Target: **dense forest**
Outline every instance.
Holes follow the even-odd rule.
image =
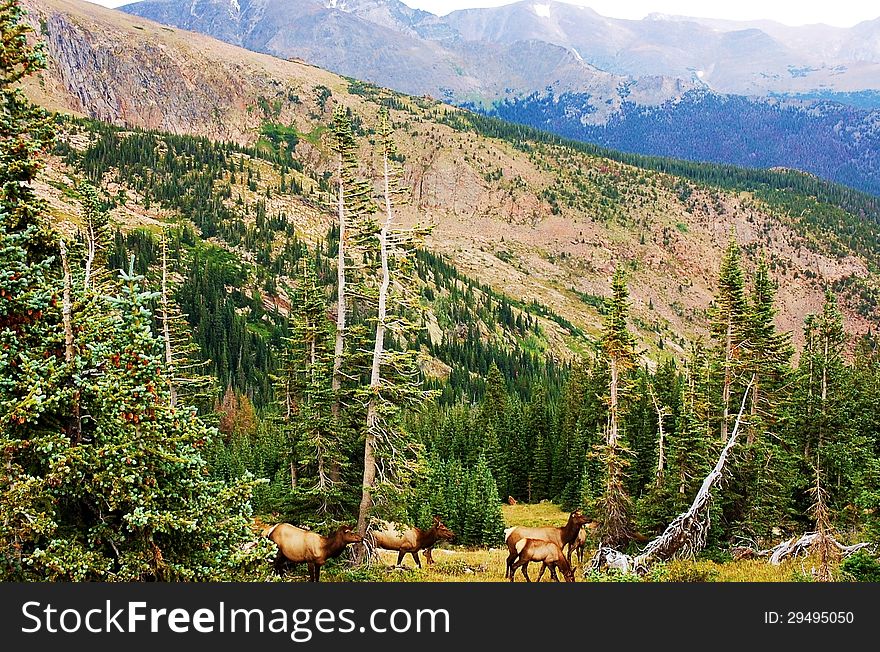
[[[4,108],[0,133],[0,428],[0,577],[7,580],[242,580],[248,568],[267,567],[267,542],[252,547],[254,520],[288,521],[322,530],[354,521],[362,534],[377,517],[425,526],[437,515],[456,532],[457,545],[495,547],[503,542],[502,502],[556,501],[567,509],[581,508],[598,522],[601,543],[622,548],[660,532],[691,500],[736,426],[743,394],[745,434],[724,486],[711,507],[712,526],[704,555],[722,559],[737,542],[767,543],[777,530],[799,534],[815,526],[811,489],[820,484],[835,528],[875,541],[880,535],[880,354],[874,337],[848,338],[835,295],[803,324],[806,346],[796,354],[789,335],[775,327],[775,287],[765,261],[746,266],[742,249],[732,239],[722,260],[705,340],[692,342],[686,355],[651,357],[639,350],[631,328],[627,274],[619,267],[600,306],[605,326],[594,339],[539,304],[506,296],[465,275],[423,246],[427,228],[398,226],[394,209],[406,200],[395,144],[395,125],[386,111],[379,125],[368,126],[337,104],[325,132],[334,172],[318,175],[292,156],[290,133],[270,127],[256,148],[54,117],[26,100],[17,84],[44,64],[41,50],[30,45],[17,3],[5,3],[0,12],[8,65],[0,78]],[[62,189],[80,203],[76,235],[57,230],[33,184],[50,155],[64,162],[77,182]],[[850,230],[843,205],[876,215],[873,198],[823,184],[836,203],[820,216],[873,256],[878,242],[873,226]],[[157,227],[123,230],[109,219],[110,208],[135,199],[175,216]],[[269,200],[281,196],[316,214],[316,235],[305,237]],[[569,359],[549,354],[543,324],[550,319],[580,345]],[[384,164],[382,179],[364,179],[357,157],[366,135]],[[522,130],[487,118],[448,116],[462,128]],[[726,183],[747,183],[751,172],[732,169]],[[784,192],[787,207],[802,195],[771,186],[765,192]],[[519,132],[519,147],[537,146],[530,132]],[[708,184],[717,168],[694,168]],[[789,185],[815,183],[807,177],[788,176]]]
[[[627,103],[604,124],[591,124],[588,116],[595,111],[589,95],[574,93],[534,93],[526,97],[499,101],[486,111],[489,115],[624,152],[757,168],[789,168],[802,171],[873,194],[880,192],[880,164],[877,160],[876,107],[860,108],[830,99],[810,98],[794,101],[788,98],[753,99],[741,96],[727,96],[705,91],[690,91],[680,98],[655,107],[648,107]]]

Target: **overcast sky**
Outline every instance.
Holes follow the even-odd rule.
[[[819,23],[845,27],[880,16],[880,5],[872,0],[771,0],[725,0],[718,2],[707,2],[703,0],[570,0],[571,4],[579,4],[591,7],[602,15],[613,17],[639,19],[652,12],[739,20],[770,19],[791,25]],[[511,0],[403,0],[409,5],[439,14],[444,14],[456,9],[510,4]],[[93,0],[110,7],[126,4],[132,0]],[[542,0],[536,0],[534,4],[540,4]]]

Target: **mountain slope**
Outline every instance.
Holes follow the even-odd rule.
[[[331,171],[331,155],[322,134],[336,103],[347,106],[358,120],[364,175],[378,178],[369,141],[381,107],[390,107],[411,193],[409,205],[400,207],[401,220],[431,219],[437,225],[429,249],[445,256],[462,272],[528,305],[535,302],[559,319],[542,318],[550,347],[557,352],[579,346],[575,332],[597,333],[610,274],[617,263],[627,264],[633,291],[634,326],[645,346],[681,352],[688,337],[703,333],[721,252],[733,232],[747,251],[749,267],[762,255],[768,257],[780,286],[780,325],[798,332],[805,314],[819,309],[825,288],[836,287],[846,308],[848,329],[861,333],[877,326],[877,269],[880,241],[876,206],[867,199],[797,176],[767,173],[761,178],[723,168],[687,167],[609,155],[504,123],[494,122],[424,98],[410,98],[294,62],[286,62],[75,0],[32,0],[34,25],[45,28],[51,66],[41,82],[28,89],[33,97],[51,107],[77,112],[128,127],[147,127],[230,140],[268,152],[289,152],[303,172],[304,199],[284,211],[302,237],[313,241],[331,220],[321,182]],[[863,214],[855,214],[809,196],[800,187]],[[173,219],[178,210],[169,205],[164,214],[147,213],[149,219]],[[678,176],[657,170],[676,168]]]

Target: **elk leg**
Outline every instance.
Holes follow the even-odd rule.
[[[411,554],[415,561],[416,565],[420,570],[421,568],[421,563],[418,555],[418,551],[412,551]]]
[[[556,566],[557,565],[553,564],[549,566],[552,579],[556,582],[560,581],[556,572]]]
[[[314,570],[314,581],[316,582],[320,582],[319,578],[321,567],[320,565],[316,564],[315,563]]]
[[[432,555],[432,548],[428,548],[423,551],[423,552],[426,562],[429,566],[434,564],[434,561]]]
[[[406,553],[402,550],[397,551],[399,552],[397,562],[397,566],[402,566],[403,564],[403,560]]]
[[[515,572],[515,568],[513,568],[514,562],[518,555],[515,551],[509,554],[507,559],[506,566],[507,568],[505,577],[507,577]]]
[[[285,573],[285,567],[288,560],[280,550],[279,550],[273,562],[273,568],[276,574],[283,577]]]
[[[583,566],[584,547],[586,546],[583,546],[579,547],[577,552],[578,560],[579,565]]]
[[[529,562],[527,561],[521,565],[520,569],[523,575],[529,583],[531,580],[527,572],[527,570]]]
[[[542,563],[542,565],[538,575],[536,579],[536,582],[540,582],[546,569],[547,569],[547,565],[546,563]]]
[[[316,565],[312,562],[308,562],[309,581],[312,582],[316,581],[315,578],[315,571]]]

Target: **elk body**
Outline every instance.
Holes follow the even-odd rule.
[[[350,526],[341,526],[329,537],[285,523],[281,523],[265,529],[263,534],[277,545],[279,549],[274,565],[276,572],[282,575],[285,562],[304,563],[308,565],[310,581],[318,582],[321,567],[330,559],[339,556],[348,544],[361,542],[362,538],[356,534]]]
[[[414,527],[401,527],[391,523],[383,522],[381,528],[373,531],[372,536],[376,547],[388,550],[398,551],[397,565],[401,565],[406,554],[411,554],[417,566],[421,569],[421,564],[418,554],[419,550],[424,550],[424,554],[428,564],[434,563],[429,550],[440,540],[452,540],[456,534],[443,524],[439,517],[435,517],[431,528],[424,530]]]
[[[599,522],[591,521],[581,528],[578,532],[576,539],[568,545],[567,559],[568,563],[572,564],[572,554],[576,552],[578,561],[582,566],[583,562],[584,551],[588,537],[588,531],[596,530],[599,526]]]
[[[556,571],[557,567],[561,570],[566,582],[575,582],[574,571],[559,546],[555,542],[527,538],[523,538],[516,542],[515,547],[517,557],[511,567],[510,582],[514,581],[516,568],[520,568],[523,575],[528,582],[532,582],[527,572],[528,564],[533,561],[543,563],[536,581],[540,582],[545,571],[548,567],[554,581],[559,581]]]
[[[570,514],[566,525],[562,527],[526,527],[518,526],[505,531],[509,554],[507,560],[505,577],[510,577],[513,571],[512,566],[519,553],[516,548],[517,542],[523,539],[534,539],[552,542],[561,550],[575,541],[582,526],[588,522],[587,518],[579,509]]]

